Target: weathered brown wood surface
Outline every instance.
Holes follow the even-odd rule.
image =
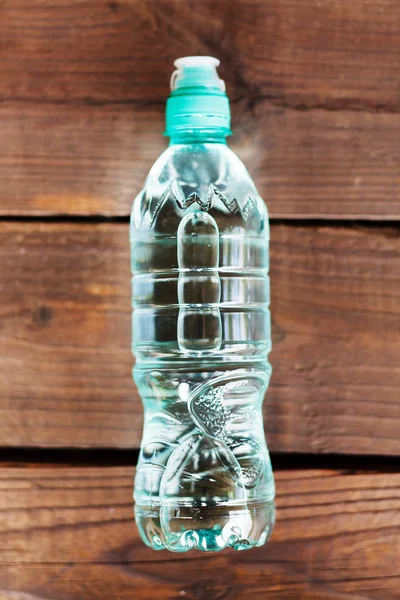
[[[103,0],[5,1],[0,4],[0,130],[3,136],[0,152],[0,214],[91,214],[126,215],[148,169],[166,142],[162,140],[164,106],[173,59],[186,54],[210,54],[219,56],[232,103],[235,136],[233,146],[245,160],[268,202],[272,217],[308,217],[352,219],[398,219],[400,215],[400,133],[399,100],[400,6],[397,0],[358,0],[352,3],[347,0],[230,0]]]
[[[0,374],[0,445],[138,447],[142,425],[142,408],[131,377],[130,330],[130,288],[128,226],[124,224],[56,223],[1,223],[0,228],[1,299]],[[272,450],[359,453],[400,454],[399,354],[400,350],[400,234],[395,227],[380,228],[274,225],[271,229],[271,282],[274,349],[271,358],[274,368],[271,387],[265,406],[265,425]]]
[[[103,106],[57,105],[5,102],[0,108],[0,130],[3,136],[0,151],[0,215],[94,215],[129,215],[133,198],[141,188],[148,171],[168,142],[161,136],[164,126],[164,106],[131,105]],[[358,219],[400,219],[400,115],[350,111],[329,111],[321,109],[301,111],[272,105],[269,100],[258,100],[250,112],[247,100],[233,106],[234,134],[231,144],[247,165],[269,207],[271,217]]]
[[[265,600],[400,600],[400,474],[394,471],[400,452],[400,176],[400,2],[390,0],[2,0],[0,6],[0,446],[3,459],[28,461],[22,465],[0,464],[0,600]],[[273,539],[266,547],[246,553],[176,555],[151,551],[140,542],[133,520],[131,501],[134,468],[103,466],[102,457],[110,464],[135,456],[142,430],[142,408],[131,378],[129,256],[127,215],[147,172],[168,141],[162,138],[164,106],[173,59],[190,54],[217,55],[231,100],[234,132],[231,145],[246,163],[275,220],[271,230],[271,273],[274,374],[265,405],[265,426],[270,449],[286,453],[279,463],[307,468],[277,472],[278,520]],[[303,452],[319,453],[326,470],[311,469]],[[374,464],[381,472],[359,472],[370,460],[361,454],[381,454]],[[99,449],[88,453],[97,466],[84,467],[84,447]],[[34,465],[35,455],[59,464]],[[110,217],[108,223],[99,223],[94,214]],[[61,465],[72,459],[76,466]]]
[[[134,524],[130,497],[133,474],[133,468],[74,468],[70,467],[10,468],[3,466],[0,470],[0,550],[2,562],[0,569],[0,597],[5,600],[101,600],[137,598],[167,600],[186,598],[192,600],[247,600],[251,597],[291,600],[392,600],[400,598],[400,474],[349,474],[331,471],[286,471],[276,473],[278,520],[272,540],[267,546],[253,551],[212,556],[195,553],[183,555],[153,552],[141,544]]]
[[[297,0],[234,0],[230,3],[223,0],[116,0],[112,2],[104,0],[43,0],[32,2],[28,0],[5,0],[1,7],[3,40],[0,64],[3,74],[0,92],[5,99],[61,101],[78,100],[121,102],[163,102],[169,85],[165,77],[174,58],[192,53],[218,54],[223,62],[224,75],[233,89],[233,98],[266,96],[301,107],[312,104],[341,109],[347,107],[358,109],[363,106],[392,110],[399,107],[398,87],[400,80],[398,65],[398,51],[400,47],[400,6],[396,0],[360,0],[350,3],[345,0]]]

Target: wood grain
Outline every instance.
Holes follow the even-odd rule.
[[[2,32],[0,97],[6,100],[13,99],[64,102],[163,102],[168,88],[168,76],[174,58],[191,54],[216,55],[222,60],[222,71],[234,100],[245,97],[251,100],[267,96],[281,103],[297,106],[323,106],[334,109],[338,108],[399,110],[399,76],[398,57],[400,46],[400,6],[396,0],[382,0],[378,3],[367,0],[346,1],[308,0],[232,0],[156,0],[72,0],[14,0],[1,3],[1,28]]]
[[[16,448],[15,457],[30,451],[20,447],[47,448],[38,454],[48,461],[51,446],[66,449],[50,458],[66,460],[73,447],[83,463],[82,447],[97,448],[97,460],[118,448],[132,449],[133,464],[142,431],[142,407],[131,377],[129,259],[127,215],[149,169],[168,142],[161,137],[169,77],[175,57],[191,54],[218,55],[231,100],[234,132],[231,145],[248,167],[274,219],[378,220],[380,226],[298,224],[272,225],[271,264],[274,372],[264,411],[267,440],[272,451],[383,455],[391,466],[400,454],[400,302],[400,229],[382,222],[400,220],[400,4],[394,0],[108,0],[2,0],[0,12],[0,448]],[[278,520],[271,544],[248,553],[174,555],[154,552],[142,545],[132,519],[133,467],[0,464],[0,600],[249,600],[400,600],[400,473],[326,470],[288,470],[276,472]],[[122,217],[113,223],[90,223],[84,218],[95,215]],[[85,217],[66,222],[59,215]],[[360,457],[345,464],[349,470]]]
[[[242,99],[232,107],[235,133],[231,145],[248,167],[274,218],[395,219],[400,219],[400,114],[371,114],[366,112],[313,110],[303,111],[273,106],[269,100],[258,100],[250,109],[248,101]],[[131,105],[115,106],[46,105],[21,102],[0,104],[0,130],[2,134],[0,153],[0,215],[129,215],[132,201],[141,188],[148,171],[167,143],[161,136],[164,126],[164,106]]]
[[[131,379],[130,330],[130,288],[128,230],[127,224],[53,223],[4,223],[0,225],[1,304],[0,313],[0,446],[112,447],[135,448],[139,445],[142,423],[142,407]],[[399,398],[400,306],[398,300],[400,273],[400,236],[397,228],[274,225],[272,229],[271,269],[273,335],[274,349],[271,356],[274,371],[265,406],[265,426],[270,447],[274,451],[400,454],[400,413]]]
[[[400,474],[349,474],[330,471],[289,471],[276,473],[278,520],[271,542],[265,547],[245,553],[229,552],[213,556],[194,553],[187,555],[156,553],[142,545],[133,522],[131,499],[133,468],[49,468],[0,468],[0,549],[2,560],[0,571],[0,597],[5,600],[110,600],[124,600],[129,598],[174,600],[182,597],[192,600],[248,599],[252,595],[258,598],[281,598],[285,600],[392,600],[400,598]]]
[[[173,60],[178,56],[190,54],[217,54],[232,102],[234,131],[233,146],[249,167],[263,196],[267,199],[272,217],[362,219],[400,219],[400,145],[400,117],[398,56],[400,49],[400,6],[396,0],[315,1],[265,0],[157,0],[42,1],[19,0],[1,3],[0,90],[0,130],[3,134],[0,152],[0,215],[88,214],[127,215],[151,165],[163,148],[164,107]]]

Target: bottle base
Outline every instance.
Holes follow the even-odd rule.
[[[135,519],[141,536],[145,544],[156,550],[166,549],[175,552],[186,552],[190,550],[198,550],[206,552],[217,552],[229,548],[239,551],[261,546],[266,543],[271,535],[275,521],[275,501],[261,502],[252,501],[245,504],[218,503],[206,504],[201,502],[195,503],[155,506],[151,506],[135,503]]]

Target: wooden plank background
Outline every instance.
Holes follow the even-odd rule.
[[[0,215],[129,215],[132,202],[154,160],[164,149],[167,143],[160,134],[164,126],[164,106],[135,104],[97,105],[68,103],[51,105],[34,101],[3,102],[0,106],[0,126],[3,141],[0,151]],[[300,110],[275,106],[268,100],[260,100],[252,110],[244,100],[233,108],[234,135],[231,146],[246,163],[262,195],[267,200],[271,218],[309,218],[351,220],[397,220],[400,216],[400,115],[362,111]],[[165,76],[172,68],[165,66]]]
[[[272,541],[262,548],[242,553],[230,552],[208,556],[198,552],[185,555],[153,551],[143,545],[133,524],[130,496],[133,468],[50,468],[3,468],[0,478],[0,550],[4,563],[0,596],[3,600],[49,598],[67,600],[109,598],[127,600],[133,598],[172,600],[180,598],[216,600],[227,598],[246,600],[251,597],[291,600],[299,598],[310,600],[353,600],[376,598],[388,600],[398,598],[400,529],[400,474],[349,474],[332,471],[277,472],[278,520]]]
[[[3,266],[1,355],[0,374],[3,384],[0,390],[0,445],[83,446],[136,448],[139,444],[142,426],[142,407],[131,379],[132,358],[130,350],[131,324],[128,225],[123,223],[8,223],[0,225],[0,261]],[[400,239],[396,227],[352,227],[271,225],[271,282],[274,350],[271,355],[274,372],[265,407],[265,425],[271,449],[281,451],[400,454],[400,371],[397,364],[400,351]]]
[[[0,151],[0,214],[82,214],[129,215],[131,202],[152,162],[166,144],[159,134],[163,130],[164,106],[173,59],[186,54],[218,54],[232,104],[234,130],[233,147],[246,162],[268,204],[272,217],[394,220],[400,218],[399,86],[400,6],[397,0],[297,0],[75,0],[5,1],[1,4],[0,103],[0,128],[3,142]]]
[[[110,600],[141,599],[240,600],[393,600],[400,597],[400,4],[395,0],[62,0],[3,0],[0,4],[0,376],[0,472],[0,600]],[[234,132],[231,145],[247,165],[269,207],[271,218],[271,272],[274,372],[264,411],[266,434],[276,466],[278,520],[272,541],[265,547],[246,553],[172,555],[152,552],[139,541],[132,514],[132,480],[142,424],[142,407],[131,379],[128,221],[131,204],[154,160],[164,148],[164,108],[173,59],[189,54],[218,55],[231,100]]]

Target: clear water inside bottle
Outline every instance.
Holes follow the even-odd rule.
[[[218,551],[228,547],[241,550],[261,545],[270,537],[275,518],[274,481],[263,429],[262,406],[271,371],[267,358],[271,343],[269,309],[268,250],[269,235],[267,211],[242,163],[223,143],[195,143],[171,145],[155,164],[133,207],[131,223],[133,306],[133,350],[136,356],[134,376],[144,407],[144,431],[135,482],[135,518],[144,542],[158,551],[164,548],[178,552],[191,550]]]

